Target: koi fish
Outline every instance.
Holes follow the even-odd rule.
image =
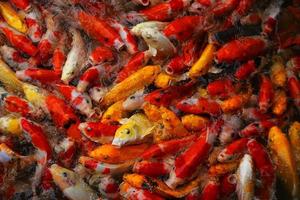
[[[20,124],[20,118],[11,116],[4,116],[0,118],[0,131],[5,134],[17,135],[18,136],[22,134],[22,130]]]
[[[72,200],[80,200],[85,199],[90,200],[94,200],[98,199],[98,196],[76,173],[68,169],[62,167],[55,164],[54,164],[50,166],[50,171],[52,175],[54,183],[61,189],[64,195],[68,198]]]
[[[95,173],[103,175],[116,175],[124,173],[128,171],[132,168],[134,161],[129,161],[124,163],[118,164],[111,164],[105,163],[89,157],[83,156],[82,155],[79,159],[79,162],[85,167]]]
[[[1,58],[0,61],[0,69],[1,73],[0,76],[0,80],[6,89],[8,89],[14,92],[19,92],[23,93],[23,91],[22,87],[23,83],[17,78],[15,73],[10,68]]]
[[[118,125],[114,125],[106,124],[99,122],[85,122],[80,124],[78,128],[83,134],[85,136],[91,140],[95,142],[104,144],[112,142],[116,131],[119,127]]]
[[[145,41],[150,49],[155,49],[158,55],[172,55],[176,52],[176,48],[175,47],[166,36],[161,33],[160,30],[165,27],[166,23],[160,22],[151,21],[149,22],[140,23],[131,29],[131,32],[137,36],[141,36]]]
[[[0,12],[3,17],[8,24],[15,29],[23,33],[26,33],[28,29],[26,25],[22,20],[21,18],[16,11],[12,8],[8,2],[0,2]]]
[[[124,119],[125,123],[119,128],[118,128],[115,134],[112,144],[118,146],[123,146],[128,144],[139,143],[147,138],[152,135],[154,131],[156,126],[151,122],[148,119],[144,114],[135,114],[125,121]]]
[[[270,148],[272,157],[275,162],[275,164],[277,167],[277,173],[279,178],[284,184],[284,186],[290,194],[292,196],[296,198],[299,194],[299,179],[297,173],[296,167],[296,163],[292,150],[291,146],[287,138],[283,132],[276,126],[273,126],[269,131],[268,143]]]
[[[241,200],[252,200],[254,196],[254,188],[255,184],[254,173],[254,167],[252,159],[250,155],[246,154],[245,154],[240,163],[239,167],[237,171],[237,187],[238,199]]]
[[[15,70],[22,70],[28,68],[30,65],[28,61],[24,58],[21,55],[17,50],[13,48],[6,45],[4,45],[0,47],[0,52],[4,61],[11,67]]]
[[[122,105],[125,110],[133,111],[134,110],[141,108],[141,106],[142,106],[144,102],[144,98],[146,94],[145,94],[143,89],[141,90],[136,91],[133,95],[129,96],[123,103]]]
[[[69,53],[68,54],[67,58],[63,67],[61,79],[64,83],[68,84],[80,71],[84,66],[84,64],[86,60],[87,53],[86,51],[84,42],[79,31],[75,29],[71,29],[70,31],[72,34],[72,39],[73,39],[72,43],[72,47]]]

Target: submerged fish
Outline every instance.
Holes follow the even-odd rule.
[[[118,146],[123,146],[129,144],[135,144],[144,141],[147,137],[151,136],[154,131],[156,126],[151,122],[149,121],[147,117],[143,114],[138,113],[133,115],[127,120],[125,122],[120,128],[118,128],[115,134],[112,144]]]
[[[276,167],[277,167],[277,173],[279,180],[281,180],[288,193],[295,199],[299,197],[299,179],[297,174],[296,163],[292,150],[292,148],[286,136],[281,130],[279,127],[275,126],[269,130],[268,141],[269,148],[271,152],[271,155]]]
[[[148,22],[144,22],[137,25],[132,28],[131,31],[134,35],[142,37],[148,45],[149,49],[158,54],[163,55],[171,55],[175,53],[176,49],[169,39],[163,34],[159,31],[163,30],[167,23],[154,21],[150,21]]]
[[[254,188],[255,184],[254,173],[254,168],[252,159],[250,155],[246,154],[245,154],[240,163],[239,167],[237,171],[237,189],[238,199],[241,200],[249,200],[253,199],[254,195]]]
[[[48,113],[48,111],[46,108],[46,104],[45,104],[47,93],[46,91],[41,88],[34,85],[28,84],[29,83],[24,83],[22,86],[23,92],[24,90],[25,97],[32,105],[42,109],[45,113]]]
[[[89,200],[94,200],[98,199],[98,196],[76,173],[68,169],[59,166],[55,164],[54,164],[50,167],[50,171],[52,175],[55,184],[62,190],[64,195],[71,200],[84,200],[82,199]]]
[[[2,116],[4,117],[0,117],[0,131],[3,133],[7,134],[16,135],[18,136],[22,134],[22,131],[20,125],[20,119],[19,117],[9,116]]]
[[[289,131],[289,137],[291,145],[294,155],[298,172],[299,175],[300,173],[300,123],[296,121],[290,126]]]
[[[15,72],[11,70],[9,66],[0,58],[0,72],[1,70],[0,76],[0,80],[5,88],[10,91],[14,92],[18,92],[23,93],[23,89],[22,88],[23,82],[20,81],[16,76]]]
[[[142,106],[144,102],[144,98],[146,94],[144,94],[144,89],[140,89],[142,90],[139,90],[132,95],[127,98],[123,103],[122,105],[125,110],[127,110],[132,111],[136,109],[140,109]]]
[[[84,66],[85,61],[87,55],[84,42],[79,31],[75,29],[71,28],[70,31],[71,32],[73,41],[72,42],[72,47],[69,53],[68,54],[67,58],[63,67],[61,79],[64,83],[68,83],[81,71]]]

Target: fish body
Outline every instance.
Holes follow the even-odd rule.
[[[33,6],[31,6],[31,9],[27,12],[25,14],[25,21],[28,27],[28,29],[27,33],[29,38],[34,42],[38,42],[42,39],[43,35],[43,19],[42,14],[38,8],[39,7]]]
[[[27,27],[25,23],[23,22],[21,18],[16,11],[12,8],[8,2],[0,2],[0,10],[1,14],[5,20],[10,26],[19,31],[23,33],[26,33],[28,28]]]
[[[75,87],[67,85],[61,84],[56,84],[56,86],[59,92],[64,96],[66,100],[70,102],[70,104],[73,108],[77,110],[82,114],[88,117],[90,117],[94,115],[95,113],[94,109],[92,107],[92,102],[90,98],[87,94],[83,93],[77,91]]]
[[[101,102],[102,105],[108,106],[118,101],[126,98],[130,95],[150,84],[153,82],[159,73],[161,69],[160,66],[156,65],[150,65],[142,68],[132,74],[121,82],[115,85],[111,90],[106,93]]]
[[[174,46],[170,41],[161,31],[166,25],[166,23],[162,22],[151,21],[149,22],[144,22],[137,25],[131,29],[132,33],[143,38],[147,44],[150,50],[151,49],[155,49],[159,55],[171,55],[175,53],[176,52],[176,48]]]
[[[298,173],[300,172],[300,123],[296,121],[290,126],[289,131],[289,136],[290,142],[292,147],[296,162]]]
[[[21,92],[22,94],[23,90],[22,87],[23,83],[17,78],[15,73],[10,68],[1,58],[0,60],[0,70],[1,72],[0,77],[0,81],[6,89],[15,92]]]
[[[133,111],[134,110],[141,108],[144,102],[144,95],[145,97],[144,90],[142,89],[140,90],[139,90],[132,95],[127,98],[123,103],[122,105],[125,110]]]
[[[14,135],[18,135],[18,136],[22,134],[22,131],[20,125],[20,118],[11,116],[4,116],[0,118],[0,130],[2,133]]]
[[[15,49],[6,45],[4,45],[0,47],[0,52],[4,61],[11,67],[14,69],[21,70],[28,68],[30,65],[30,64],[26,59],[22,57],[20,53]]]
[[[93,150],[89,152],[89,157],[91,157],[103,162],[113,164],[118,164],[137,159],[139,157],[145,152],[145,150],[149,148],[149,145],[147,144],[134,145],[126,146],[119,148],[116,146],[109,144],[103,144]]]
[[[152,134],[155,128],[155,125],[151,122],[148,119],[144,114],[135,114],[129,118],[120,128],[118,128],[115,134],[112,144],[118,146],[122,146],[127,144],[138,143],[142,141]]]
[[[59,39],[59,35],[61,34],[60,25],[58,18],[46,9],[42,9],[42,15],[46,17],[44,19],[47,31],[43,34],[38,45],[39,55],[42,61],[44,62],[48,60],[51,56],[52,55],[54,50],[58,43]]]
[[[45,113],[48,113],[48,109],[47,111],[45,100],[46,100],[46,93],[43,89],[36,86],[30,84],[24,83],[22,86],[23,92],[24,90],[25,97],[32,105],[42,109]]]
[[[103,175],[103,176],[108,175],[118,175],[127,172],[132,168],[134,161],[129,161],[124,163],[118,164],[113,164],[105,163],[89,157],[83,156],[82,155],[79,159],[79,162],[86,168],[90,170],[95,173]]]
[[[72,33],[73,39],[72,43],[72,47],[69,53],[68,54],[65,64],[63,67],[61,79],[64,83],[68,84],[80,71],[84,66],[87,54],[84,42],[79,31],[75,29],[71,29],[70,32]]]
[[[250,155],[246,154],[245,154],[241,161],[237,171],[237,187],[238,199],[241,200],[249,200],[253,199],[254,195],[254,188],[255,184],[254,173],[254,168],[252,159]]]
[[[80,123],[80,125],[78,127],[84,136],[88,138],[94,142],[105,144],[110,144],[112,141],[114,137],[115,133],[119,126],[117,125],[112,125],[99,122],[83,122],[85,123]]]
[[[54,164],[50,167],[50,171],[52,175],[54,183],[62,190],[64,195],[71,200],[84,200],[82,199],[89,200],[94,200],[98,199],[97,195],[80,177],[74,172],[68,169],[59,166],[55,164]]]
[[[296,198],[299,197],[299,179],[297,174],[295,158],[294,157],[291,146],[288,140],[283,132],[276,126],[273,126],[269,131],[268,144],[270,148],[272,157],[274,161],[277,168],[277,173],[279,178],[282,182],[287,190],[290,194],[292,196]]]

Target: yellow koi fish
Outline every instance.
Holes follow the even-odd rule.
[[[127,120],[125,122],[120,128],[118,128],[115,134],[112,144],[118,146],[123,146],[129,144],[134,144],[139,143],[143,141],[150,136],[151,136],[154,131],[156,126],[151,122],[149,121],[147,117],[143,114],[138,113],[133,115]]]
[[[300,123],[296,121],[290,126],[289,131],[289,137],[293,152],[295,157],[298,173],[300,173]]]
[[[15,72],[11,70],[9,66],[0,58],[0,72],[1,70],[0,77],[0,82],[2,82],[5,88],[10,91],[16,93],[21,92],[21,93],[23,92],[22,85],[23,83],[16,77]]]
[[[279,178],[282,182],[287,190],[293,197],[297,197],[298,194],[299,196],[299,180],[296,169],[296,165],[295,161],[290,144],[284,133],[281,131],[279,127],[275,126],[269,130],[268,143],[271,153],[272,158],[277,168],[277,173]]]
[[[15,10],[11,7],[9,3],[5,2],[0,2],[0,10],[1,14],[7,23],[9,25],[19,31],[19,32],[26,33],[28,29],[26,25],[22,20],[21,18]]]
[[[20,118],[12,116],[4,116],[0,118],[0,131],[3,133],[7,134],[16,135],[18,136],[22,134],[22,130],[20,124]]]

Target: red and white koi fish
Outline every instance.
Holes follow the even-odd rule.
[[[56,87],[58,90],[65,98],[70,104],[72,107],[88,117],[90,117],[95,114],[95,110],[92,107],[92,102],[90,98],[87,94],[81,93],[76,90],[76,87],[68,85],[60,84],[56,84]]]
[[[215,140],[218,135],[223,122],[222,120],[218,120],[212,124],[207,130],[207,131],[200,135],[198,139],[184,152],[178,156],[175,160],[175,169],[171,171],[169,178],[166,181],[166,183],[169,187],[174,188],[190,178],[194,172],[196,172],[198,167],[204,162],[214,144]]]
[[[141,156],[141,158],[145,159],[156,158],[160,158],[170,154],[170,155],[174,154],[183,148],[187,146],[191,143],[196,140],[197,137],[194,135],[186,137],[179,139],[175,139],[167,141],[166,141],[156,144],[153,145],[144,152]]]
[[[254,122],[249,124],[240,131],[239,134],[242,137],[250,137],[263,136],[261,137],[267,136],[267,133],[268,131],[271,127],[276,125],[276,120],[272,119],[267,119],[269,120],[263,120]]]
[[[252,139],[247,143],[247,148],[249,153],[253,159],[254,165],[258,172],[259,172],[262,183],[257,193],[257,197],[263,199],[272,199],[274,194],[273,195],[273,191],[275,183],[275,170],[271,160],[266,150],[263,145],[259,143],[256,140]]]
[[[115,179],[110,176],[106,176],[102,178],[101,177],[100,182],[98,186],[98,189],[102,195],[103,195],[107,198],[112,199],[118,199],[119,197],[119,185],[116,181]]]
[[[226,162],[231,161],[240,157],[247,149],[247,144],[249,140],[250,139],[245,138],[241,138],[241,139],[236,140],[231,143],[225,147],[226,148],[222,150],[218,156],[218,161],[221,162]]]
[[[88,157],[84,156],[82,156],[79,158],[79,162],[85,167],[93,172],[103,175],[116,175],[121,174],[125,172],[129,171],[132,166],[134,161],[128,161],[124,163],[120,164],[112,164],[104,163],[93,158]]]
[[[162,161],[148,161],[144,160],[134,164],[133,168],[133,172],[144,175],[149,176],[155,177],[167,175],[170,171],[171,166],[166,162]]]
[[[105,70],[105,66],[103,65],[99,65],[97,66],[91,67],[86,70],[80,77],[80,79],[77,85],[77,89],[79,92],[83,92],[87,90],[88,88],[94,84],[96,84],[96,85],[100,83],[100,78],[104,76]]]
[[[11,67],[15,70],[23,70],[28,68],[30,67],[35,67],[31,65],[28,60],[23,57],[22,56],[17,50],[13,48],[6,45],[4,45],[0,47],[0,52],[4,61]]]
[[[83,122],[85,123],[80,123],[79,128],[79,129],[82,133],[85,136],[94,142],[100,143],[103,144],[109,144],[113,141],[115,134],[116,130],[121,126],[117,125],[112,125],[106,124],[99,122]]]
[[[47,29],[45,33],[43,35],[38,45],[39,55],[42,61],[42,62],[46,62],[51,56],[59,40],[61,34],[58,19],[53,14],[48,11],[44,9],[43,11],[42,9],[42,15],[45,16],[46,29]]]
[[[59,163],[66,167],[70,167],[73,163],[76,153],[76,144],[74,140],[68,137],[66,138],[64,138],[61,142],[60,140],[59,144],[54,147],[54,149],[59,159]]]
[[[60,76],[55,71],[46,69],[30,68],[22,70],[16,72],[16,75],[20,80],[28,82],[32,82],[36,81],[41,83],[44,84],[51,83],[60,82]]]
[[[25,22],[28,28],[27,34],[31,40],[35,43],[39,42],[42,39],[43,35],[43,20],[42,15],[39,9],[35,6],[31,5],[29,10],[26,10],[24,16],[25,14]]]
[[[130,54],[134,54],[138,52],[138,46],[136,40],[127,27],[126,27],[120,23],[115,20],[112,20],[110,23],[111,26],[118,31],[119,34],[127,49],[127,50]]]

